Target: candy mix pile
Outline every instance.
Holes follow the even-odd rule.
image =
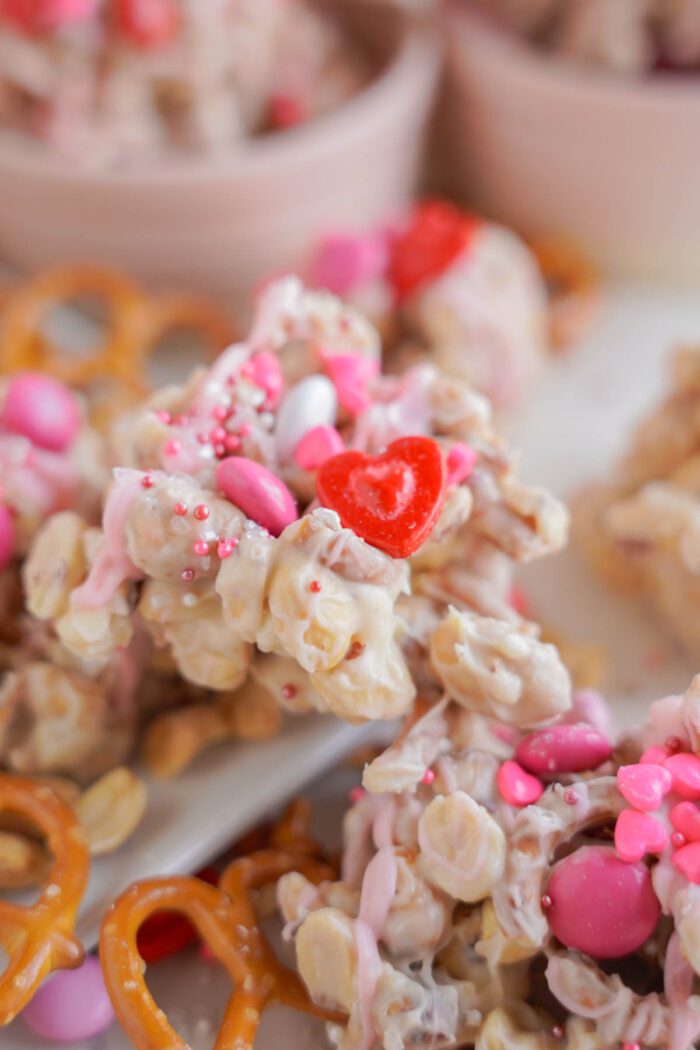
[[[365,60],[329,19],[301,0],[9,0],[0,2],[0,126],[42,143],[72,162],[97,166],[128,166],[176,154],[225,155],[247,136],[293,127],[333,108],[359,89],[368,76]]]
[[[665,400],[639,425],[628,449],[607,481],[589,487],[576,498],[574,519],[577,539],[594,568],[610,584],[636,597],[655,613],[670,635],[693,656],[700,656],[700,629],[695,619],[700,583],[700,563],[695,552],[700,538],[698,483],[700,476],[699,440],[700,376],[700,349],[686,346],[674,354],[671,370],[671,388]]]
[[[627,75],[638,75],[659,70],[696,71],[700,68],[700,8],[695,0],[479,0],[480,6],[539,47],[573,61]]]

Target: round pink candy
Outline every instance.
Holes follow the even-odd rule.
[[[95,1036],[107,1029],[114,1020],[114,1014],[97,957],[89,955],[78,969],[58,972],[45,981],[21,1015],[25,1024],[41,1037],[55,1042],[72,1044]]]
[[[509,760],[502,763],[497,774],[497,785],[502,796],[506,802],[515,807],[522,807],[530,805],[537,801],[543,793],[543,785],[539,780],[527,772],[515,761]]]
[[[217,468],[217,485],[227,499],[237,506],[248,518],[262,526],[273,536],[278,536],[290,524],[298,518],[296,503],[290,491],[278,477],[262,465],[248,458],[232,456],[223,460]]]
[[[8,565],[12,558],[14,552],[15,538],[15,531],[12,517],[6,506],[0,503],[0,572]]]
[[[545,912],[551,931],[566,947],[578,950],[599,959],[617,958],[629,954],[642,946],[654,930],[660,915],[660,906],[653,889],[649,870],[643,862],[631,864],[620,859],[612,848],[601,846],[584,846],[558,863],[553,869],[545,890],[552,903]]]
[[[368,234],[360,235],[343,231],[337,231],[326,235],[319,247],[311,267],[310,283],[342,296],[380,277],[386,265],[387,259],[387,246],[385,238],[376,234]]]
[[[76,438],[81,422],[79,406],[76,397],[66,386],[49,376],[38,373],[21,373],[12,380],[8,387],[3,408],[2,421],[7,429],[28,439],[41,448],[60,453],[70,446]]]
[[[323,464],[329,458],[344,451],[345,447],[342,437],[333,426],[317,426],[306,432],[297,445],[294,454],[295,461],[300,468],[306,471],[313,471]]]
[[[576,772],[595,769],[612,755],[612,746],[604,736],[588,724],[561,724],[534,731],[523,738],[516,749],[516,758],[525,769],[537,775],[548,776],[565,772]]]

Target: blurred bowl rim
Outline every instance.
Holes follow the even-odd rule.
[[[491,59],[499,63],[512,79],[528,76],[533,85],[537,80],[542,89],[564,91],[580,100],[591,101],[594,94],[597,104],[603,95],[608,101],[639,108],[652,108],[667,103],[677,109],[679,105],[691,108],[700,108],[700,74],[665,71],[661,74],[626,75],[602,68],[594,68],[542,50],[520,37],[506,26],[500,25],[467,0],[450,0],[447,16],[478,38],[485,53],[480,56],[480,64],[485,64]],[[452,54],[459,51],[459,41],[452,39]]]
[[[382,10],[397,20],[397,40],[390,55],[367,84],[337,107],[317,116],[302,126],[246,140],[227,156],[219,158],[169,158],[146,165],[121,169],[83,167],[57,157],[50,151],[30,141],[25,146],[21,133],[11,135],[0,130],[0,170],[23,176],[40,178],[42,182],[99,184],[107,189],[160,185],[165,181],[182,185],[224,181],[239,175],[249,176],[257,168],[264,167],[267,172],[276,163],[302,162],[307,155],[319,152],[333,152],[338,144],[353,138],[365,139],[368,124],[384,121],[387,107],[391,110],[398,83],[414,81],[414,93],[423,94],[423,79],[412,76],[419,64],[435,81],[439,72],[442,49],[437,23],[433,16],[408,10],[389,0],[325,0],[324,7],[351,6]]]

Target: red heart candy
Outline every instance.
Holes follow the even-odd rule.
[[[415,210],[408,226],[393,238],[390,248],[388,278],[399,300],[407,298],[421,287],[443,274],[469,245],[479,224],[477,220],[449,202],[436,200],[422,202]]]
[[[326,460],[318,470],[316,480],[317,494],[322,505],[336,511],[343,525],[351,529],[370,544],[397,558],[408,557],[417,551],[430,534],[438,518],[444,501],[446,484],[446,463],[440,447],[432,438],[411,436],[394,440],[381,455],[373,457],[358,451],[347,451]]]
[[[147,49],[157,49],[168,45],[177,34],[178,26],[178,14],[173,0],[117,0],[115,8],[116,25],[119,31],[130,38],[134,45]]]

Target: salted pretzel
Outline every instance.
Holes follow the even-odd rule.
[[[136,943],[139,928],[152,915],[160,911],[179,912],[194,925],[203,941],[229,972],[234,985],[213,1050],[251,1050],[264,1008],[273,1001],[328,1020],[341,1020],[341,1016],[317,1007],[310,999],[299,977],[280,962],[259,927],[252,893],[291,871],[298,871],[315,884],[334,876],[331,867],[305,854],[266,849],[236,860],[225,870],[218,889],[189,876],[145,880],[132,886],[116,900],[104,918],[100,942],[100,955],[110,998],[122,1027],[137,1050],[187,1050],[187,1043],[174,1031],[164,1013],[158,1009],[144,982],[143,965]]]
[[[589,323],[598,303],[600,288],[600,279],[595,269],[582,254],[570,245],[558,239],[541,238],[532,240],[529,245],[538,263],[549,288],[550,306],[550,344],[553,352],[561,352],[570,347],[583,332]]]
[[[101,380],[109,379],[121,388],[128,399],[133,400],[146,394],[151,388],[147,366],[149,356],[167,333],[182,329],[197,329],[205,339],[209,356],[213,358],[232,341],[234,334],[232,326],[220,310],[205,299],[184,295],[149,296],[130,278],[116,270],[94,267],[68,266],[45,271],[0,297],[0,372],[5,373],[25,369],[46,371],[69,385],[84,390]],[[80,357],[68,355],[49,339],[45,331],[45,322],[52,311],[82,298],[94,298],[105,306],[107,314],[104,334],[88,354]]]
[[[73,934],[77,913],[86,887],[89,868],[89,852],[82,828],[71,809],[48,787],[23,778],[0,774],[0,811],[17,814],[30,821],[45,838],[54,860],[38,901],[28,907],[0,900],[0,942],[9,956],[8,965],[0,976],[0,1025],[8,1024],[28,1003],[45,977],[53,971],[78,967],[84,959],[84,949]]]

